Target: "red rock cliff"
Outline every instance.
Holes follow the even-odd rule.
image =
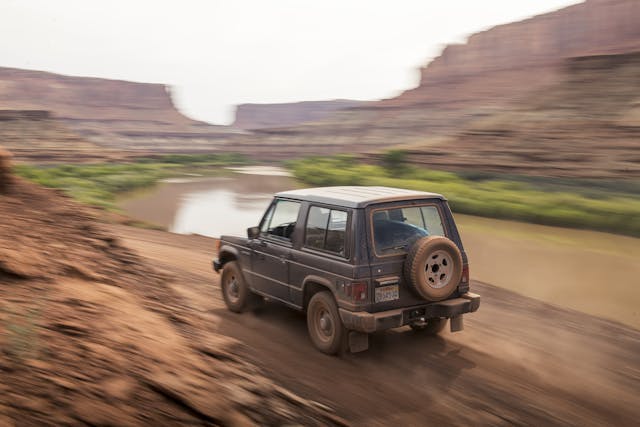
[[[289,126],[294,126],[302,123],[324,119],[334,112],[346,109],[366,105],[365,101],[341,100],[329,100],[327,101],[307,101],[291,103],[267,104],[242,104],[237,106],[235,118],[233,126],[242,129],[256,129]]]
[[[383,105],[406,105],[445,102],[449,103],[468,102],[480,99],[487,101],[505,99],[555,81],[560,66],[565,58],[592,54],[621,53],[640,49],[640,0],[587,0],[586,2],[518,22],[498,26],[471,36],[465,44],[447,46],[439,56],[422,69],[420,85],[391,100],[383,101]]]
[[[27,110],[31,109],[52,111],[57,117],[78,120],[135,120],[163,122],[181,125],[197,123],[183,115],[175,109],[166,86],[161,84],[153,84],[83,77],[74,77],[45,72],[8,68],[0,68],[0,104],[4,109]]]

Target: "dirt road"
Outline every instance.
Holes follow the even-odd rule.
[[[640,332],[618,324],[546,304],[482,283],[472,282],[472,289],[484,297],[480,311],[465,318],[465,332],[453,334],[447,332],[439,337],[421,337],[407,328],[373,335],[369,352],[338,357],[325,356],[314,350],[307,337],[304,315],[270,303],[256,313],[232,314],[225,309],[219,293],[218,276],[211,271],[210,264],[214,243],[212,239],[116,226],[113,231],[157,268],[174,277],[172,288],[198,310],[216,318],[219,332],[235,337],[246,345],[247,355],[278,383],[303,396],[325,404],[356,425],[632,425],[640,418],[638,395],[640,388]]]

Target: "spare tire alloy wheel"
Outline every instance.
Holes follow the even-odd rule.
[[[440,301],[451,295],[457,287],[462,277],[462,256],[456,244],[448,238],[441,236],[429,236],[416,241],[408,253],[404,267],[405,277],[411,289],[419,296],[430,301]]]
[[[453,266],[453,260],[450,254],[443,250],[438,250],[429,255],[425,268],[428,285],[436,289],[443,288],[451,281]]]

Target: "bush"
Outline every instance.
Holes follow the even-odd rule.
[[[581,191],[575,182],[569,188],[565,182],[555,190],[548,180],[537,188],[535,180],[519,179],[496,179],[495,175],[485,175],[483,180],[477,175],[466,178],[460,174],[403,166],[403,173],[398,173],[390,169],[358,163],[353,157],[342,156],[337,158],[318,157],[290,162],[288,165],[296,178],[308,184],[323,186],[338,185],[377,185],[440,193],[447,197],[453,210],[462,213],[490,217],[531,222],[541,224],[592,229],[636,236],[640,236],[640,197],[622,193],[624,188],[638,188],[627,182],[619,187],[608,184],[607,192],[594,193]],[[620,193],[611,192],[612,188],[621,188]],[[569,192],[570,188],[575,188],[576,192]]]
[[[238,154],[205,154],[203,155],[173,155],[161,156],[155,159],[146,158],[130,163],[123,163],[119,164],[109,163],[78,165],[39,166],[27,165],[17,165],[14,169],[15,173],[46,187],[59,188],[82,203],[109,209],[115,209],[115,199],[117,194],[151,186],[161,179],[189,171],[196,170],[202,173],[219,171],[218,166],[246,164],[247,160]]]

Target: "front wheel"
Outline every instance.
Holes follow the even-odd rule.
[[[221,288],[224,301],[227,307],[230,311],[238,313],[245,310],[256,303],[259,297],[250,290],[243,276],[239,266],[236,261],[230,261],[224,265],[221,280]]]
[[[330,291],[322,291],[313,295],[307,307],[307,321],[308,331],[311,339],[316,348],[324,353],[333,355],[340,351],[346,336],[346,329],[343,324],[339,315],[337,305]]]

